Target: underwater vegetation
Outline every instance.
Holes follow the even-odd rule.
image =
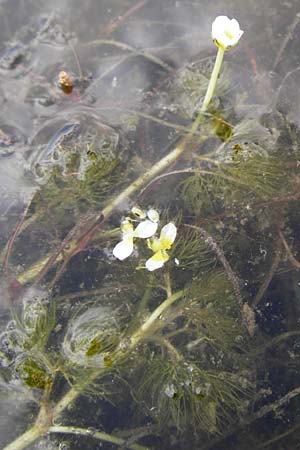
[[[157,56],[105,38],[88,43],[92,47],[108,45],[131,52],[159,68],[158,80],[138,112],[124,107],[118,125],[108,121],[97,108],[88,104],[80,114],[76,109],[64,119],[53,139],[43,145],[38,132],[33,139],[26,170],[40,182],[1,253],[8,306],[0,318],[0,395],[19,405],[25,419],[2,443],[4,450],[18,450],[53,445],[59,448],[112,448],[143,450],[255,448],[280,448],[282,436],[295,443],[300,389],[297,380],[299,362],[298,297],[281,298],[282,286],[297,284],[296,272],[300,270],[297,228],[299,221],[299,130],[283,111],[281,96],[286,78],[276,92],[275,103],[261,114],[253,114],[255,107],[242,89],[237,66],[226,60],[228,51],[246,37],[235,19],[220,15],[212,24],[212,39],[217,47],[217,56],[206,57],[177,70]],[[155,154],[132,139],[146,123],[158,140],[159,151]],[[290,419],[291,433],[276,423],[280,416]],[[273,436],[268,430],[270,422],[276,431]],[[76,82],[71,78],[72,92],[76,91]],[[282,326],[278,333],[273,320]],[[273,305],[273,298],[278,298],[278,305]],[[282,384],[273,382],[276,375]]]

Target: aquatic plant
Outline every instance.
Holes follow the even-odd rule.
[[[239,40],[243,33],[244,32],[240,29],[238,21],[235,19],[230,19],[226,16],[218,16],[214,21],[212,25],[212,38],[214,42],[218,47],[218,51],[214,67],[209,83],[205,97],[201,109],[202,113],[206,111],[214,92],[224,56],[224,52],[230,49],[237,44]]]
[[[7,246],[4,262],[11,302],[12,319],[0,335],[1,378],[0,387],[3,392],[13,391],[16,387],[40,408],[30,428],[6,446],[4,450],[21,450],[42,436],[50,434],[73,434],[137,450],[156,447],[154,436],[169,446],[171,434],[183,439],[196,433],[195,442],[205,444],[210,438],[217,439],[249,420],[254,402],[261,397],[258,391],[255,340],[257,323],[250,296],[257,280],[248,288],[248,264],[258,278],[264,291],[252,303],[257,306],[275,270],[274,261],[270,261],[271,274],[263,281],[259,263],[268,259],[273,247],[269,236],[279,235],[285,248],[289,249],[289,237],[283,234],[284,213],[275,211],[273,206],[282,201],[288,208],[287,194],[293,186],[295,199],[299,185],[296,174],[284,185],[283,158],[269,124],[275,118],[266,116],[264,125],[246,115],[237,121],[235,110],[238,99],[227,89],[232,79],[224,70],[223,90],[215,91],[224,52],[237,43],[242,34],[237,22],[220,15],[213,24],[212,37],[218,48],[217,59],[208,83],[206,66],[197,79],[197,87],[207,88],[205,97],[190,126],[178,126],[166,120],[168,127],[180,130],[182,137],[174,144],[168,143],[160,160],[145,159],[139,168],[132,164],[126,142],[117,138],[126,131],[92,121],[102,137],[101,145],[91,131],[81,136],[77,145],[64,142],[59,147],[60,156],[48,171],[47,179],[35,195]],[[121,411],[114,427],[108,425],[109,433],[101,431],[108,405]],[[23,259],[23,267],[17,267],[18,254],[38,240],[39,251]],[[181,85],[185,93],[187,77],[189,96],[194,97],[192,78],[190,72]],[[169,65],[140,51],[140,55],[169,71]],[[88,402],[89,418],[80,416],[80,402]],[[120,42],[102,39],[98,44],[112,45],[124,49]],[[169,196],[161,194],[161,182]],[[208,110],[215,92],[215,104]],[[224,109],[223,98],[231,106]],[[132,418],[133,428],[126,414]],[[282,132],[290,131],[287,125]]]

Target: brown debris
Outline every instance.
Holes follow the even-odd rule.
[[[65,94],[70,94],[73,90],[73,82],[71,77],[67,72],[63,71],[61,71],[58,76],[58,82],[60,87]]]
[[[256,327],[255,313],[253,309],[246,303],[244,303],[242,309],[242,316],[243,322],[251,338],[255,335]]]

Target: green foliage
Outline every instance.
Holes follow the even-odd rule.
[[[56,320],[55,313],[55,302],[48,294],[43,291],[34,288],[29,290],[23,300],[24,302],[22,318],[22,325],[26,334],[26,346],[27,350],[35,348],[41,351],[45,348],[51,332],[55,325]]]
[[[172,253],[179,261],[179,267],[192,269],[198,272],[206,270],[207,271],[211,269],[215,266],[216,262],[216,258],[205,242],[199,238],[199,233],[191,229],[182,227],[179,230],[178,237],[175,241],[174,245],[172,248]]]
[[[80,210],[84,206],[86,209],[95,203],[103,200],[119,183],[118,171],[121,161],[116,157],[96,156],[90,149],[85,150],[73,150],[69,157],[69,162],[70,166],[68,169],[69,173],[65,173],[60,166],[54,167],[46,184],[42,186],[33,201],[31,206],[37,212],[47,206],[48,213],[53,214],[53,220],[57,221],[65,211],[66,203],[70,212]],[[83,157],[80,152],[86,155],[89,164],[85,163],[86,166],[83,172],[79,172],[81,161]],[[62,195],[65,200],[65,204],[61,202]]]
[[[107,364],[107,353],[114,350],[119,341],[120,331],[118,321],[118,314],[108,307],[102,306],[91,306],[87,309],[79,310],[75,316],[71,319],[62,345],[63,353],[72,364],[77,366],[95,368],[104,368]]]
[[[252,394],[256,368],[251,357],[251,342],[241,321],[240,305],[227,273],[221,268],[220,257],[197,232],[185,225],[199,225],[199,217],[206,222],[220,248],[228,250],[231,265],[239,270],[236,280],[249,278],[249,254],[260,248],[263,226],[267,229],[262,239],[270,241],[269,232],[275,221],[269,210],[256,216],[251,209],[255,202],[272,201],[277,194],[288,190],[283,169],[284,157],[276,149],[276,139],[258,119],[246,117],[236,123],[240,110],[234,94],[229,66],[223,71],[210,111],[203,118],[200,130],[178,144],[188,146],[177,160],[162,170],[152,171],[150,164],[151,158],[160,161],[154,150],[159,150],[168,159],[161,147],[161,135],[152,140],[147,136],[151,126],[139,136],[138,145],[132,145],[132,154],[137,153],[137,146],[142,142],[144,152],[153,147],[153,153],[141,160],[139,167],[135,167],[136,157],[127,165],[126,147],[115,130],[94,118],[84,117],[86,132],[76,133],[76,143],[72,135],[54,148],[55,155],[46,171],[48,177],[32,201],[29,211],[31,215],[15,243],[15,254],[22,255],[21,265],[27,265],[22,244],[31,238],[39,247],[33,254],[59,246],[68,234],[80,250],[91,243],[76,238],[86,231],[90,216],[98,216],[104,204],[109,212],[102,225],[106,228],[99,242],[93,237],[101,262],[97,262],[93,273],[85,273],[91,287],[91,295],[63,294],[64,303],[56,309],[53,296],[32,287],[21,297],[21,312],[1,336],[0,356],[3,367],[2,379],[12,383],[20,380],[30,389],[51,390],[51,401],[69,386],[78,394],[94,399],[97,395],[109,400],[113,397],[122,414],[141,406],[147,418],[152,416],[154,426],[166,427],[166,435],[176,428],[185,434],[192,429],[204,434],[221,433],[237,423],[247,410],[249,398]],[[173,246],[168,252],[170,259],[163,268],[150,274],[146,269],[137,271],[136,267],[150,256],[146,241],[135,239],[133,259],[121,262],[113,258],[111,249],[117,241],[114,231],[136,200],[162,210],[158,233],[162,225],[170,221],[176,224],[178,233]],[[171,103],[170,112],[177,113],[178,122],[191,121],[199,109],[199,103],[205,93],[213,63],[212,57],[180,70],[169,90]],[[241,210],[252,214],[252,222],[241,238],[236,238],[228,244],[233,228],[242,227],[239,215]],[[131,174],[140,175],[146,187],[137,200],[132,194],[137,192],[134,182],[129,186]],[[174,302],[154,317],[160,305],[173,297]],[[122,404],[123,395],[132,391],[132,403]],[[172,191],[180,177],[179,198]],[[163,108],[159,117],[161,131],[165,122]],[[143,172],[155,174],[152,180],[142,178]],[[267,249],[270,254],[276,240],[277,233]],[[156,96],[150,89],[145,101]],[[94,292],[100,283],[102,292],[97,296]],[[66,287],[57,280],[57,290]],[[190,127],[185,125],[178,128],[184,132]],[[69,274],[67,265],[64,274],[66,281]],[[150,327],[142,328],[153,317]],[[125,190],[115,202],[122,186]],[[147,114],[147,128],[152,116]],[[241,295],[247,296],[246,286]],[[170,179],[169,192],[165,187]],[[70,292],[73,287],[68,285],[66,291]],[[165,133],[168,139],[175,136]]]
[[[282,170],[282,163],[279,158],[275,157],[256,155],[245,159],[241,148],[230,163],[220,162],[210,170],[205,172],[195,169],[194,174],[187,177],[179,186],[179,190],[186,207],[197,215],[203,210],[211,210],[211,208],[230,206],[231,207],[245,205],[246,203],[261,199],[271,198],[282,186],[284,173]]]
[[[199,111],[202,100],[206,92],[211,73],[214,65],[214,58],[208,57],[210,58],[204,58],[183,68],[178,72],[177,76],[169,90],[170,90],[170,96],[169,103],[174,102],[174,109],[176,108],[182,116],[191,118]],[[217,86],[214,104],[218,104],[217,97],[221,97],[227,94],[231,85],[231,72],[227,64],[225,63]]]
[[[213,433],[224,431],[239,409],[242,410],[244,401],[251,385],[245,377],[222,371],[214,372],[200,369],[197,363],[185,361],[181,358],[177,361],[172,361],[161,356],[157,355],[148,362],[141,377],[142,382],[139,387],[137,395],[141,402],[146,402],[147,411],[153,411],[153,415],[161,427],[172,424],[182,431],[189,428],[200,429],[206,432]]]
[[[205,308],[212,306],[218,314],[228,316],[235,318],[237,314],[237,307],[232,288],[232,285],[229,280],[227,273],[220,269],[216,269],[212,271],[201,273],[192,280],[188,285],[186,289],[186,297],[188,302],[198,307]]]
[[[28,358],[22,365],[21,370],[23,373],[22,377],[24,382],[27,386],[31,388],[35,388],[43,390],[48,390],[51,386],[52,382],[52,378],[47,374],[46,370],[41,367],[32,359]]]

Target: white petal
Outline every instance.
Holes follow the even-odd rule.
[[[156,253],[153,256],[147,260],[145,264],[146,268],[150,271],[153,271],[158,269],[162,267],[167,260],[168,262],[169,257],[167,253],[164,251],[160,251]]]
[[[158,222],[159,220],[159,215],[158,211],[157,211],[154,209],[150,209],[147,211],[147,215],[149,219],[153,222]]]
[[[239,40],[243,33],[243,32],[240,28],[238,21],[235,19],[230,20],[227,16],[218,16],[214,21],[212,25],[212,38],[216,44],[226,50],[237,44]]]
[[[152,237],[155,233],[157,229],[158,225],[158,223],[155,223],[147,219],[139,224],[134,231],[134,236],[140,238],[144,238],[144,239]]]
[[[212,34],[215,35],[222,30],[227,27],[230,20],[227,16],[221,15],[216,17],[212,24]]]
[[[166,244],[168,241],[168,245],[167,248],[171,248],[170,247],[174,242],[176,237],[177,231],[177,229],[175,225],[171,222],[170,222],[164,226],[161,231],[160,238],[161,242],[166,241]]]
[[[237,35],[243,30],[240,30],[239,22],[236,19],[232,19],[230,22],[230,29],[233,34]]]
[[[160,268],[164,265],[164,261],[160,262],[152,260],[152,258],[151,258],[147,260],[145,265],[147,269],[147,270],[152,271],[156,270]]]
[[[113,250],[113,255],[118,259],[122,261],[123,260],[130,256],[133,250],[133,239],[131,238],[125,238],[116,245]]]

